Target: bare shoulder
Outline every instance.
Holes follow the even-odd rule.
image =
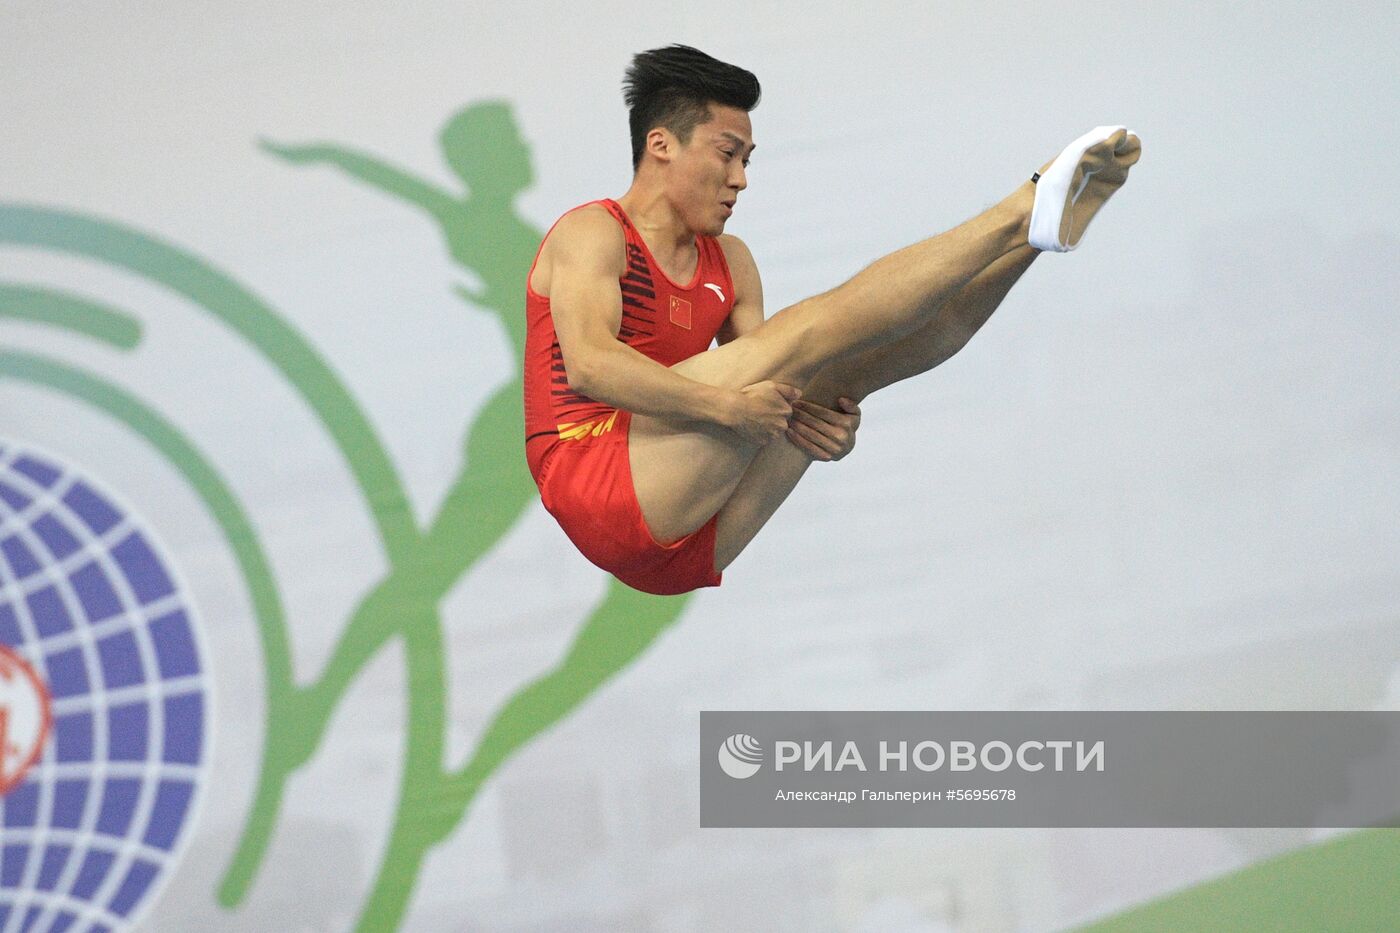
[[[761,304],[762,298],[762,288],[758,268],[750,250],[740,238],[732,234],[724,233],[717,238],[727,262],[736,292],[736,305],[749,300]]]
[[[561,271],[604,274],[620,277],[624,272],[626,264],[625,242],[620,226],[604,206],[594,203],[571,210],[562,216],[545,238],[529,286],[539,295],[548,297],[553,277]]]
[[[742,239],[735,235],[727,233],[719,234],[717,238],[733,274],[739,274],[739,266],[752,270],[756,275],[757,271],[756,264],[751,252]]]

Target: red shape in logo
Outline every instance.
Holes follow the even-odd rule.
[[[685,329],[692,329],[692,303],[688,300],[672,295],[670,299],[669,316],[672,323]]]
[[[0,796],[4,796],[20,784],[39,757],[52,727],[52,709],[47,687],[28,663],[8,646],[0,643]]]

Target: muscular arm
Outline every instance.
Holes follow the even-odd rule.
[[[693,381],[649,358],[617,339],[623,311],[619,281],[625,267],[624,243],[615,222],[603,212],[584,209],[565,216],[551,233],[548,292],[556,331],[571,388],[594,399],[622,409],[679,423],[708,423],[735,428],[736,392]]]

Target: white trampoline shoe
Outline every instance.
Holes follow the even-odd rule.
[[[1029,244],[1039,250],[1067,252],[1076,248],[1094,215],[1127,178],[1128,170],[1141,156],[1141,141],[1124,126],[1100,126],[1081,136],[1064,149],[1046,168],[1044,172],[1033,177],[1037,185],[1029,230]]]

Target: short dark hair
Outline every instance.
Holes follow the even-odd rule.
[[[708,104],[715,103],[750,111],[757,105],[762,90],[754,74],[742,68],[722,62],[692,47],[676,44],[635,54],[623,81],[624,97],[628,109],[634,171],[640,166],[648,131],[658,126],[668,129],[684,144],[688,143],[694,128],[709,118]]]

